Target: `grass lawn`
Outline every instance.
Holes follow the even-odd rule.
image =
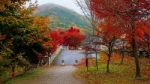
[[[32,79],[43,73],[45,69],[45,67],[39,67],[41,68],[36,68],[29,71],[23,74],[13,78],[7,81],[6,80],[4,84],[19,84],[18,81],[21,82],[22,81]],[[20,84],[21,84],[22,83],[20,83]]]
[[[80,68],[76,71],[75,75],[76,74],[75,76],[78,78],[83,80],[87,84],[150,84],[150,66],[145,64],[148,64],[148,60],[144,58],[142,59],[140,59],[141,66],[142,78],[139,80],[135,80],[134,77],[134,72],[135,74],[134,69],[135,71],[134,64],[134,59],[131,57],[126,57],[124,61],[124,64],[120,64],[120,59],[119,55],[118,57],[116,56],[112,57],[112,60],[110,65],[110,69],[111,73],[106,73],[106,59],[105,57],[107,56],[102,56],[99,61],[99,69],[97,72],[95,65],[90,65],[89,70],[88,72],[86,68],[86,67],[82,65],[78,66]]]

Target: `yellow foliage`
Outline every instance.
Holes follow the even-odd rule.
[[[40,30],[42,32],[48,31],[48,27],[49,19],[48,17],[35,17],[33,23],[34,26],[38,28],[38,30]]]

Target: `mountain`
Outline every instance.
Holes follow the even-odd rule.
[[[83,28],[85,28],[87,24],[87,23],[83,16],[70,9],[54,4],[49,4],[51,3],[47,4],[46,4],[38,6],[36,12],[35,10],[35,15],[38,16],[49,16],[51,17],[49,25],[51,28],[61,27],[62,28],[66,28],[70,26],[77,26]]]

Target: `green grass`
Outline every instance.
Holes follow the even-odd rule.
[[[124,66],[117,64],[110,64],[110,70],[111,72],[115,72],[120,73],[125,71],[129,69],[131,67],[128,65],[124,65]],[[89,67],[89,71],[87,72],[96,72],[105,73],[106,71],[106,64],[102,63],[104,64],[99,64],[98,69],[97,71],[96,66],[91,66]],[[82,70],[80,71],[82,71],[86,72],[88,70],[84,67],[80,69]],[[119,68],[118,69],[118,67],[119,67]]]
[[[29,71],[19,76],[13,78],[9,80],[4,82],[4,84],[15,84],[15,82],[19,81],[28,80],[36,77],[44,72],[43,68],[44,69],[43,67],[39,67],[41,68],[36,68]]]
[[[148,80],[144,78],[143,78],[140,80],[135,80],[134,77],[134,73],[133,68],[130,64],[126,65],[128,64],[122,64],[124,65],[114,63],[110,64],[110,73],[106,73],[106,64],[104,63],[99,63],[99,70],[97,71],[95,66],[91,66],[89,67],[89,71],[87,71],[86,67],[83,67],[83,66],[78,69],[78,71],[76,71],[76,77],[83,80],[83,82],[84,80],[86,84],[150,84],[150,80]]]
[[[149,63],[147,64],[146,65],[146,66],[150,66],[150,63]]]

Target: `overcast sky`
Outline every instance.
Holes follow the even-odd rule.
[[[82,14],[82,12],[78,6],[77,5],[75,1],[76,0],[37,0],[39,5],[41,5],[47,3],[52,3],[60,5],[66,7],[75,11],[81,14]],[[34,2],[36,0],[31,0]]]

